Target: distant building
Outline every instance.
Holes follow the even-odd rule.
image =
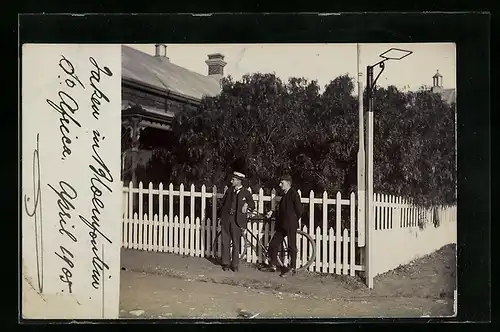
[[[444,89],[443,86],[443,76],[439,73],[438,69],[436,73],[433,77],[433,85],[431,89],[432,92],[440,94],[443,100],[449,104],[456,103],[456,89],[452,88],[450,89]]]
[[[176,114],[190,107],[197,107],[204,96],[215,96],[221,92],[220,81],[224,75],[224,68],[226,64],[223,54],[217,53],[208,55],[207,64],[207,75],[202,75],[172,63],[167,55],[167,46],[163,44],[156,44],[154,56],[124,45],[122,47],[122,126],[125,134],[130,135],[131,143],[131,148],[124,151],[126,147],[122,147],[122,170],[131,169],[126,178],[130,178],[135,184],[137,165],[145,163],[151,155],[151,151],[139,151],[141,134],[146,134],[161,136],[160,132],[170,132],[172,121]]]

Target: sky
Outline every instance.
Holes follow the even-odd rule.
[[[208,68],[205,62],[208,54],[215,53],[223,54],[227,63],[224,69],[224,76],[230,75],[238,81],[244,74],[257,72],[264,73],[274,73],[283,80],[287,81],[289,77],[304,77],[309,80],[317,80],[319,85],[323,87],[339,75],[347,74],[353,78],[357,78],[357,43],[349,44],[167,44],[167,55],[173,63],[204,75],[208,75]],[[456,55],[454,43],[418,43],[392,44],[378,43],[376,44],[360,44],[360,67],[363,73],[363,83],[366,84],[366,66],[374,64],[380,60],[379,55],[391,48],[399,48],[414,52],[400,61],[388,61],[382,74],[376,84],[385,87],[392,84],[402,90],[417,90],[423,85],[432,86],[432,77],[438,69],[443,77],[443,88],[456,88]],[[154,55],[155,51],[154,44],[126,44],[141,51]],[[376,67],[374,75],[380,70]]]

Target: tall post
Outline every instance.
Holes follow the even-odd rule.
[[[359,110],[358,114],[359,119],[358,140],[357,167],[357,187],[358,207],[357,211],[358,223],[357,221],[358,228],[357,232],[358,236],[358,247],[365,247],[365,197],[366,194],[365,189],[365,164],[364,131],[364,119],[363,96],[363,87],[362,72],[360,64],[361,49],[359,43],[357,45],[357,68],[358,78],[357,82],[358,86],[358,104]],[[361,263],[364,264],[364,256]]]
[[[373,66],[367,66],[367,81],[368,103],[367,126],[366,155],[366,168],[367,172],[366,177],[366,213],[365,217],[366,227],[366,237],[365,250],[366,254],[365,261],[366,283],[369,289],[373,288],[373,284],[372,251],[372,238],[374,229],[373,216],[374,218],[373,187],[373,118],[373,106],[374,102],[373,89]]]
[[[365,267],[366,283],[369,288],[373,288],[374,275],[373,260],[373,237],[375,229],[374,224],[374,201],[373,178],[373,151],[374,129],[374,87],[376,82],[384,70],[386,60],[401,60],[414,52],[396,48],[392,48],[379,55],[383,60],[371,66],[367,66],[367,80],[368,108],[366,131],[366,140],[365,144],[366,158],[366,177],[365,216],[365,259],[364,263]],[[375,80],[373,69],[378,66],[380,70]]]

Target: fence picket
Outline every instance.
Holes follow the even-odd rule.
[[[388,229],[388,215],[389,217],[388,209],[389,209],[387,205],[389,202],[389,195],[385,194],[383,196],[383,202],[385,203],[383,206],[383,229]]]
[[[165,245],[164,234],[165,236],[166,229],[165,225],[166,225],[165,221],[167,217],[167,216],[162,214],[160,215],[159,216],[159,249],[158,247],[159,252],[163,252],[167,251]]]
[[[213,244],[211,240],[210,242],[211,236],[211,219],[209,218],[207,218],[206,223],[206,240],[205,245],[206,243],[205,254],[207,256],[212,256],[213,254],[213,247],[212,249]]]
[[[250,245],[245,248],[243,242],[241,244],[241,250],[246,250],[246,260],[249,264],[252,260],[252,251],[251,249],[254,245],[253,240],[250,234],[251,233],[247,231],[245,235],[247,241]],[[248,227],[251,231],[252,229],[252,224],[254,223],[249,223],[250,226]]]
[[[150,222],[153,222],[153,186],[152,182],[149,182],[148,189],[148,218],[150,218]]]
[[[196,254],[195,235],[196,227],[195,223],[197,219],[193,217],[192,219],[190,218],[188,219],[189,223],[189,241],[185,241],[189,244],[186,247],[188,252],[190,256],[195,256]]]
[[[194,220],[191,220],[187,215],[185,218],[184,226],[185,224],[184,239],[184,254],[188,256],[191,255],[191,249],[192,247],[190,242],[191,238],[191,234],[193,226],[192,224]]]
[[[179,253],[180,255],[184,255],[185,254],[184,249],[184,235],[186,227],[187,226],[185,221],[187,220],[183,219],[179,219],[181,218],[178,219],[179,223],[178,227],[179,233],[178,231],[179,247]]]
[[[202,257],[205,253],[206,244],[206,230],[205,226],[206,202],[207,197],[206,194],[206,186],[202,184],[201,191],[201,210],[200,229],[200,233],[201,231],[200,238],[200,254]]]
[[[144,250],[148,251],[148,245],[147,247],[148,237],[147,239],[148,232],[147,234],[148,229],[148,225],[147,214],[145,213],[143,213],[141,220],[141,240],[140,245],[142,246],[142,250]]]
[[[342,241],[343,246],[342,251],[342,274],[347,276],[349,267],[348,254],[348,230],[344,228],[343,232]]]
[[[164,250],[163,238],[164,232],[164,221],[163,200],[163,184],[161,181],[159,184],[159,191],[158,202],[159,214],[158,212],[159,219],[158,250],[159,252],[163,252]]]
[[[144,250],[146,249],[144,245],[145,241],[144,236],[145,230],[144,215],[139,215],[139,234],[138,232],[139,238],[138,249],[140,250]]]
[[[411,205],[411,203],[408,199],[408,214],[407,227],[412,227],[412,223],[413,223],[412,219],[413,211],[412,211],[413,209]]]
[[[182,223],[185,219],[184,213],[185,193],[184,189],[184,184],[180,184],[179,195],[179,220],[182,226]],[[180,227],[179,230],[180,253],[180,254],[184,254],[184,236],[185,228],[183,224],[183,227]]]
[[[309,253],[309,251],[313,248],[309,248],[307,238],[304,236],[302,236],[302,243],[301,250],[302,256],[301,260],[302,264],[306,263]],[[305,224],[303,227],[303,232],[305,233],[309,232],[307,231],[307,227]]]
[[[258,256],[258,250],[256,250],[258,246],[257,241],[255,238],[254,240],[251,236],[253,245],[252,248],[256,248],[253,250],[251,250],[252,254],[252,263],[257,263],[259,257]],[[258,238],[259,237],[258,228],[257,222],[253,222],[252,225],[252,231],[254,235]]]
[[[390,222],[392,206],[391,203],[391,196],[389,195],[385,195],[385,203],[386,201],[385,210],[385,214],[384,219],[385,217],[385,229],[390,229]]]
[[[395,228],[395,224],[394,220],[397,209],[397,197],[393,195],[391,195],[390,212],[391,210],[390,217],[390,226],[389,224],[390,229],[391,229]]]
[[[148,251],[148,218],[146,213],[144,213],[141,219],[141,225],[142,223],[141,231],[142,235],[141,237],[142,241],[140,243],[142,246],[142,250]]]
[[[387,194],[386,196],[385,194],[385,203],[386,203],[384,208],[385,210],[385,214],[384,219],[385,217],[385,229],[391,229],[390,224],[392,207],[391,202],[391,198],[392,196]]]
[[[320,248],[320,246],[322,237],[320,236],[321,232],[319,225],[316,229],[315,237],[316,239],[316,259],[314,264],[314,268],[316,272],[320,272],[320,268],[321,266],[320,261],[321,263],[320,258],[321,257],[319,254],[321,246]],[[323,262],[325,262],[328,260],[324,259],[323,258]]]
[[[178,246],[179,240],[178,242],[179,236],[179,223],[178,216],[175,216],[173,220],[173,233],[172,235],[173,239],[172,252],[177,254],[180,250],[179,249],[179,244]]]
[[[388,212],[389,210],[388,216],[389,214],[388,223],[388,227],[389,229],[393,229],[394,228],[393,225],[394,213],[395,215],[396,208],[395,203],[396,205],[395,196],[393,195],[389,195],[389,201]]]
[[[194,241],[195,241],[194,250],[194,256],[199,257],[203,256],[202,255],[202,252],[200,248],[201,226],[200,228],[200,219],[198,216],[195,221],[195,228],[194,232],[195,236]]]
[[[130,240],[133,224],[132,219],[133,221],[133,209],[134,205],[133,200],[134,195],[133,192],[133,185],[132,181],[129,182],[128,191],[128,218],[130,222],[129,223],[129,238]],[[131,248],[130,245],[130,241],[129,244],[129,248]]]
[[[400,228],[401,224],[401,204],[400,197],[395,196],[395,202],[394,206],[393,215],[392,228],[396,229]]]
[[[186,251],[186,247],[189,237],[185,234],[189,235],[189,216],[188,218],[187,216],[182,219],[179,218],[180,224],[180,231],[179,235],[180,245],[180,254],[183,255],[189,255]],[[184,220],[183,224],[181,220]]]
[[[379,204],[378,207],[378,227],[377,229],[381,230],[383,226],[382,217],[382,204]],[[378,194],[378,201],[379,203],[383,203],[383,198],[382,194]]]
[[[404,198],[404,218],[403,227],[405,228],[409,226],[409,209],[406,198],[405,200]]]
[[[341,226],[342,228],[341,221],[341,193],[337,191],[336,200],[336,227],[335,231],[336,237],[335,242],[336,240],[336,244],[335,255],[336,253],[335,260],[336,267],[335,270],[336,274],[340,274],[341,255],[341,243],[342,239],[341,238],[342,233]]]
[[[400,228],[404,228],[405,227],[406,213],[406,208],[405,201],[402,197],[401,200],[401,217]]]
[[[174,200],[173,192],[174,190],[173,185],[171,182],[169,185],[169,212],[168,245],[168,252],[175,252],[175,248],[177,243],[177,240],[174,241],[175,237],[175,218],[173,206]]]
[[[264,214],[264,192],[263,188],[260,188],[259,191],[258,199],[258,203],[257,207],[258,209],[257,211],[262,214],[263,212]]]
[[[128,219],[127,212],[128,214],[128,209],[127,204],[128,198],[125,191],[122,194],[122,219],[123,221],[121,227],[121,235],[122,247],[126,248],[127,246],[126,242],[127,224],[126,220]]]
[[[138,215],[139,214],[135,213],[133,215],[133,249],[139,249],[139,225],[140,227],[139,220]]]
[[[329,227],[328,238],[329,249],[328,262],[328,273],[333,273],[335,264],[334,258],[335,236],[333,227]],[[326,261],[322,264],[326,265]]]
[[[210,242],[213,243],[215,240],[217,234],[217,230],[216,228],[218,223],[217,220],[217,188],[214,184],[212,194],[212,229]],[[216,253],[213,250],[212,254],[213,255]],[[215,249],[216,250],[218,248],[211,248],[214,250]]]
[[[153,220],[152,242],[152,250],[155,252],[159,251],[158,250],[158,225],[159,227],[158,220],[158,216],[159,215],[155,214]]]
[[[350,199],[350,225],[349,248],[349,266],[350,274],[351,276],[355,276],[355,227],[356,219],[355,221],[356,215],[356,205],[355,194],[351,192]]]
[[[152,216],[148,216],[146,213],[144,218],[146,221],[147,236],[146,238],[147,243],[146,247],[148,251],[152,251],[152,227],[153,223]]]
[[[196,255],[195,251],[194,240],[195,219],[196,221],[195,212],[195,188],[194,184],[192,184],[190,190],[190,214],[191,228],[190,247],[190,253],[191,257]]]
[[[122,224],[122,247],[124,248],[128,248],[128,228],[129,222],[128,218],[124,218]]]
[[[414,225],[415,209],[411,204],[410,213],[410,222],[409,226],[411,227],[415,226]]]
[[[134,216],[134,193],[133,191],[134,189],[132,181],[131,180],[128,184],[128,211],[127,215],[128,219],[132,219]]]
[[[326,263],[322,265],[322,272],[325,273],[327,272],[327,266],[326,262],[328,262],[328,243],[327,239],[328,233],[328,206],[327,202],[328,198],[328,194],[325,190],[323,193],[323,203],[322,210],[323,214],[322,217],[323,219],[321,235],[322,233],[322,250],[321,261]]]
[[[143,248],[143,226],[144,228],[143,219],[143,183],[141,182],[139,182],[139,191],[138,195],[139,195],[138,201],[139,207],[138,205],[139,214],[140,234],[139,249],[142,250]]]
[[[385,194],[381,194],[380,198],[381,198],[380,212],[380,221],[381,225],[380,229],[386,229],[386,224],[385,215],[386,209],[385,205],[386,201],[386,196]]]

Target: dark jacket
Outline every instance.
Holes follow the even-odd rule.
[[[303,207],[300,201],[300,198],[297,192],[291,187],[286,194],[281,198],[279,205],[278,210],[273,213],[276,219],[276,225],[287,228],[290,227],[298,228],[298,219],[300,218],[304,211]]]
[[[238,193],[236,199],[236,206],[234,215],[230,215],[231,210],[232,206],[231,206],[233,195],[235,195],[233,186],[227,189],[227,190],[222,200],[222,204],[218,212],[218,215],[221,219],[221,223],[227,223],[231,221],[231,218],[236,218],[236,222],[239,227],[243,228],[247,228],[247,214],[242,212],[242,209],[245,202],[248,204],[248,209],[255,209],[255,203],[253,199],[252,195],[246,188],[242,187]]]

